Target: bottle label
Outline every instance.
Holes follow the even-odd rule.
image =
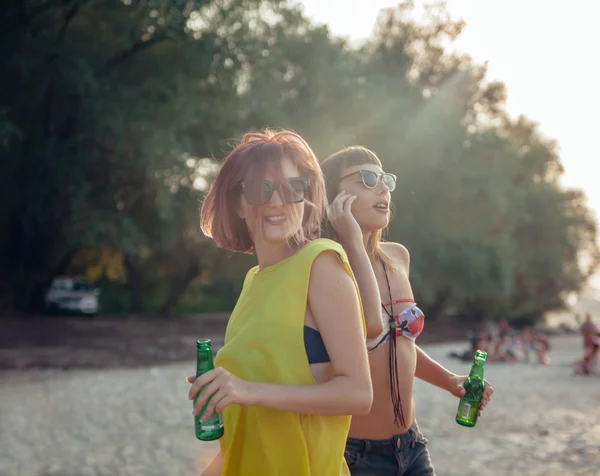
[[[222,415],[217,413],[214,413],[211,417],[208,422],[202,424],[202,430],[205,431],[209,431],[218,430],[222,428],[223,428],[223,422]]]
[[[459,409],[458,413],[461,418],[465,420],[473,422],[476,420],[479,407],[479,403],[472,403],[462,400]]]
[[[202,428],[203,431],[210,431],[217,430],[222,428],[222,425],[203,425]]]

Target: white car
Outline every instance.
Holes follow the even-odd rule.
[[[100,293],[100,289],[93,286],[85,277],[77,276],[57,276],[53,280],[44,298],[46,311],[55,312],[59,311],[92,315],[97,314],[99,308],[98,297]]]

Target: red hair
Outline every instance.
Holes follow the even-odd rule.
[[[263,179],[268,171],[280,179],[283,175],[282,166],[283,161],[286,157],[297,167],[301,176],[309,178],[310,184],[306,199],[301,229],[292,238],[299,242],[319,235],[321,222],[324,215],[327,201],[324,180],[318,160],[309,145],[297,134],[289,130],[275,131],[267,129],[260,132],[251,132],[243,135],[240,144],[228,154],[204,199],[200,213],[200,226],[203,233],[214,240],[217,246],[235,252],[254,253],[254,243],[246,221],[239,216],[238,211],[240,197],[239,182],[250,179]]]

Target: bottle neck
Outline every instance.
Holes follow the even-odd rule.
[[[485,362],[480,360],[475,360],[472,366],[469,376],[472,377],[478,377],[482,379],[483,379],[484,371],[484,366]]]
[[[203,373],[214,368],[213,358],[212,351],[210,346],[198,346],[197,353],[197,372]]]

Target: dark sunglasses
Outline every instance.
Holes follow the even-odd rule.
[[[360,175],[363,185],[368,188],[371,189],[375,188],[380,180],[386,185],[390,192],[395,190],[397,177],[393,174],[389,173],[377,173],[372,171],[366,170],[360,170],[341,177],[340,181],[348,177],[358,174]]]
[[[276,189],[278,191],[281,199],[285,204],[299,203],[305,200],[307,196],[310,182],[309,178],[301,177],[289,177],[287,183],[282,184],[267,180],[261,181],[249,181],[239,182],[238,186],[247,201],[250,205],[262,205],[268,203],[271,199]]]

